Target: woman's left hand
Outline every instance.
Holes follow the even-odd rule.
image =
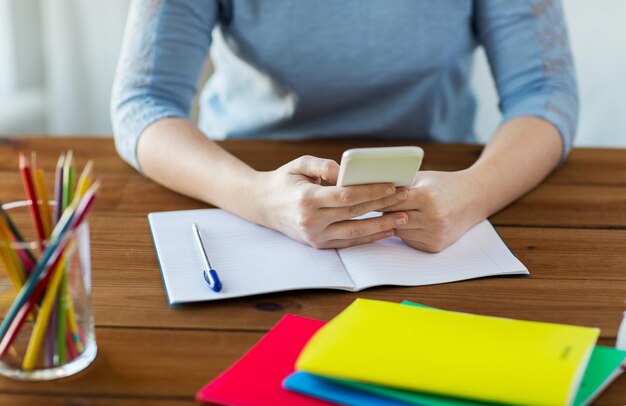
[[[472,226],[485,218],[488,211],[481,202],[488,198],[487,193],[476,179],[472,177],[471,170],[453,172],[425,171],[418,173],[414,186],[408,189],[408,200],[388,207],[382,210],[386,212],[395,211],[401,211],[408,214],[408,223],[397,227],[395,235],[403,240],[407,245],[420,250],[430,252],[439,252],[455,241]]]

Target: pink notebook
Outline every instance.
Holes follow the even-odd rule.
[[[288,314],[279,321],[276,325],[239,360],[198,392],[196,399],[200,401],[217,403],[227,405],[255,406],[264,405],[286,405],[325,406],[331,404],[326,402],[290,392],[282,388],[282,381],[294,371],[294,364],[304,346],[315,332],[326,322]]]

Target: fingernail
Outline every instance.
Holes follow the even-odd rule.
[[[385,195],[390,195],[394,194],[396,190],[394,186],[390,186],[385,189]]]
[[[403,201],[408,199],[408,194],[406,190],[403,190],[403,191],[397,194],[397,199]]]
[[[403,216],[396,219],[395,223],[397,224],[395,225],[403,225],[407,224],[407,220],[406,217]]]

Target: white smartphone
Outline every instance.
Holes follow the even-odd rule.
[[[422,162],[424,152],[421,148],[413,146],[404,146],[400,147],[360,148],[346,150],[342,156],[337,186],[345,186],[378,183],[392,183],[396,186],[403,187],[408,187],[412,185]]]

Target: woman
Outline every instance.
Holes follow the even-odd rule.
[[[559,0],[438,0],[345,0],[308,2],[287,0],[136,0],[132,4],[112,98],[112,114],[118,151],[128,162],[154,180],[174,190],[225,209],[255,223],[269,227],[318,248],[345,247],[395,235],[417,249],[435,252],[447,247],[473,225],[496,212],[540,183],[569,153],[576,127],[578,102],[573,66]],[[463,142],[476,140],[472,132],[475,104],[468,82],[474,48],[484,45],[499,94],[504,119],[475,164],[459,172],[422,171],[410,190],[380,184],[348,187],[320,186],[321,178],[334,185],[339,165],[332,160],[303,156],[271,172],[257,172],[228,153],[207,137],[293,139],[346,136],[415,141]],[[200,126],[188,121],[191,102],[209,47],[216,70],[202,92]],[[384,216],[362,220],[350,219],[372,210],[383,210]]]

